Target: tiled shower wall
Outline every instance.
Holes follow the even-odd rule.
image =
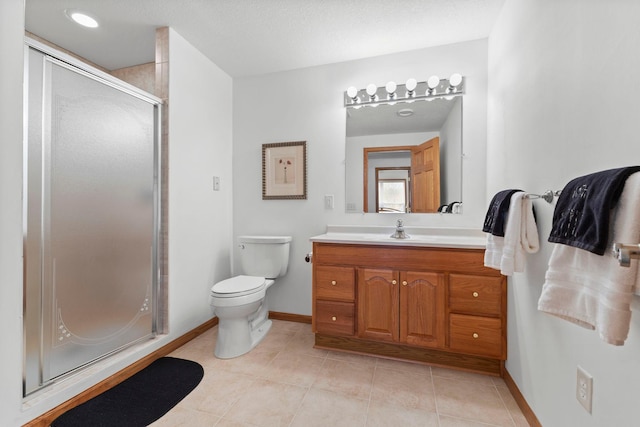
[[[158,317],[157,333],[168,333],[168,281],[169,277],[168,266],[168,198],[169,184],[168,180],[169,160],[169,27],[163,27],[156,30],[155,95],[163,100],[161,131],[161,205],[160,252],[160,287],[158,295],[158,304],[161,310]]]
[[[151,62],[152,63],[143,64],[119,69],[111,71],[110,74],[118,78],[151,94],[156,94],[156,88],[155,63]]]
[[[168,131],[169,99],[169,27],[163,27],[156,30],[155,63],[143,64],[111,71],[112,75],[147,92],[151,93],[163,100],[161,131],[161,196],[160,252],[160,288],[158,294],[158,305],[161,310],[158,317],[157,333],[168,333],[168,189],[168,151],[169,135]]]

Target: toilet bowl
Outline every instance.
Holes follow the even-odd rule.
[[[224,359],[236,357],[249,352],[267,335],[272,323],[268,318],[268,308],[266,300],[266,292],[275,282],[275,278],[283,276],[287,270],[291,236],[239,236],[241,263],[244,274],[227,279],[217,283],[211,288],[210,303],[218,320],[218,334],[214,353],[216,357]]]

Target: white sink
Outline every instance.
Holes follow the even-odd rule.
[[[400,246],[423,246],[485,249],[486,236],[481,230],[454,228],[435,228],[405,227],[405,232],[409,237],[405,239],[397,239],[391,237],[395,229],[394,227],[368,226],[361,227],[357,226],[328,226],[325,234],[309,238],[313,242],[364,244],[376,244]]]

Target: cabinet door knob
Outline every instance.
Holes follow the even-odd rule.
[[[394,285],[398,283],[397,282],[396,280],[392,280],[392,282],[390,282]]]
[[[337,317],[336,316],[332,316],[332,321],[336,321],[337,319]]]
[[[332,280],[331,283],[331,285],[335,286],[337,283],[335,280]]]
[[[474,339],[475,339],[479,338],[479,334],[477,333],[473,333],[472,335]]]
[[[408,282],[405,280],[406,281],[402,281],[402,285],[405,286],[407,286]]]
[[[472,293],[472,294],[474,298],[477,298],[479,295],[479,293],[475,291]]]

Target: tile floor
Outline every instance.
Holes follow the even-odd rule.
[[[502,379],[493,377],[416,364],[315,349],[310,325],[274,320],[274,325],[265,340],[249,353],[235,359],[223,360],[214,358],[213,352],[217,331],[216,326],[169,355],[196,361],[204,367],[205,375],[198,387],[152,427],[205,426],[229,427],[278,426],[302,427],[413,426],[454,427],[529,426]]]

